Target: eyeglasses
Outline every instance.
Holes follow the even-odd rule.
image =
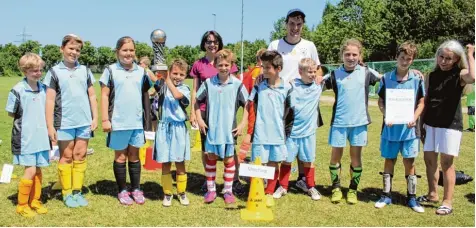
[[[218,44],[218,41],[206,41],[205,43],[208,45],[214,44]]]

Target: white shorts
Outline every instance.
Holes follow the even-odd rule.
[[[425,124],[424,127],[426,131],[426,135],[425,139],[424,148],[423,148],[425,152],[433,152],[445,154],[457,157],[459,153],[460,145],[462,136],[462,132],[457,130],[452,129],[440,128],[432,127]]]

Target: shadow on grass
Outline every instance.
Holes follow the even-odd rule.
[[[55,182],[50,182],[47,186],[43,185],[42,190],[41,197],[40,199],[43,204],[47,203],[49,200],[53,200],[54,199],[62,201],[62,197],[61,190],[53,190],[52,187],[53,186]],[[17,205],[18,203],[18,195],[16,192],[15,194],[8,196],[7,199],[10,200],[13,205]],[[81,190],[83,194],[86,194],[90,192],[88,188],[84,186],[83,186],[82,190]]]
[[[470,194],[466,194],[465,197],[469,202],[475,204],[475,194],[473,193],[468,193]]]
[[[99,181],[98,181],[94,184],[89,185],[88,187],[93,194],[102,195],[107,195],[116,198],[118,193],[118,190],[116,182],[111,180],[101,180]],[[148,181],[142,184],[141,185],[141,189],[144,193],[144,197],[151,200],[159,200],[159,196],[163,195],[162,187],[157,183]],[[127,188],[130,189],[130,185],[128,183]]]

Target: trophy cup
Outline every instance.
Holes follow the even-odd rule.
[[[164,50],[166,38],[166,35],[164,31],[160,29],[157,29],[152,31],[150,38],[152,43],[154,54],[153,63],[151,67],[151,70],[157,75],[158,73],[162,75],[165,75],[167,70],[168,70],[165,59]],[[164,72],[159,72],[162,71]]]

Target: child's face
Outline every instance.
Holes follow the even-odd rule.
[[[214,35],[209,35],[207,38],[206,42],[205,40],[205,50],[209,53],[216,53],[218,51],[218,47],[219,45],[217,40],[215,36]]]
[[[413,62],[413,55],[406,54],[403,52],[401,52],[397,58],[397,68],[401,69],[402,70],[406,70],[410,67]]]
[[[139,65],[144,68],[148,68],[148,67],[144,62],[140,62]]]
[[[262,64],[263,68],[262,69],[264,77],[265,78],[274,78],[279,77],[279,73],[281,70],[281,68],[280,67],[276,68],[269,62],[263,61]]]
[[[41,79],[42,75],[42,69],[39,67],[34,67],[29,69],[25,72],[24,72],[26,77],[30,80],[37,81]]]
[[[123,44],[119,50],[117,50],[117,57],[121,64],[125,65],[129,65],[133,64],[134,59],[135,55],[135,48],[133,43],[132,42],[128,42],[124,44]]]
[[[312,65],[307,68],[308,69],[303,70],[299,70],[300,76],[301,76],[301,80],[306,83],[310,83],[314,81],[316,77],[317,71],[317,67],[316,65]]]
[[[345,68],[354,69],[357,65],[359,62],[360,56],[360,52],[359,48],[353,45],[348,45],[345,49],[342,56]]]
[[[443,71],[447,71],[452,69],[455,64],[459,61],[459,56],[457,56],[454,52],[444,49],[443,49],[437,57],[437,63],[441,70]]]
[[[226,59],[220,58],[219,58],[215,64],[215,66],[218,71],[220,76],[227,76],[231,73],[230,72],[232,66],[231,62],[227,61]]]
[[[75,63],[78,59],[80,55],[81,51],[81,44],[73,40],[69,42],[65,45],[66,46],[60,48],[61,51],[63,55],[63,60],[68,63]]]
[[[174,65],[170,73],[170,78],[174,85],[177,86],[181,84],[185,80],[186,76],[186,70],[184,70],[179,67]]]

